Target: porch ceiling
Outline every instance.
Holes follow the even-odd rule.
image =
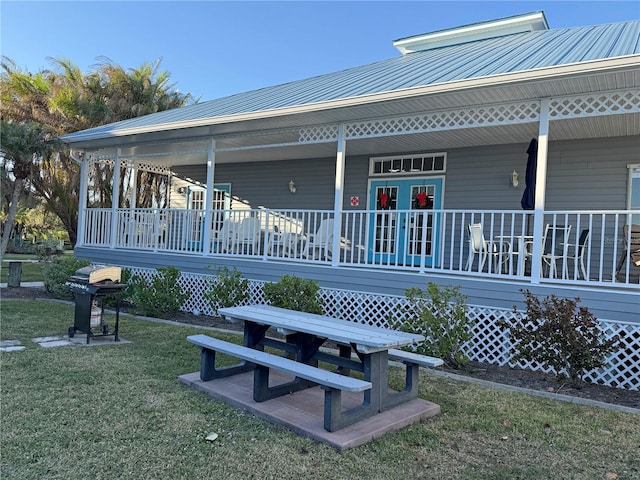
[[[265,118],[126,136],[90,143],[93,148],[97,145],[124,147],[123,153],[134,155],[147,155],[147,161],[168,166],[207,163],[207,138],[216,138],[216,148],[229,148],[238,150],[216,152],[216,163],[245,162],[334,157],[336,152],[336,142],[277,146],[298,141],[298,127],[305,126],[324,125],[467,107],[549,98],[640,87],[640,68],[626,67],[593,74],[571,75],[557,75],[536,81],[501,83],[457,90],[451,86],[439,93],[425,94],[384,101],[373,101],[345,107],[320,109],[311,112],[283,115],[274,114]],[[407,134],[347,141],[347,155],[366,155],[428,150],[437,151],[463,147],[527,142],[539,132],[537,122],[512,125],[468,128],[407,135]],[[640,135],[640,113],[551,121],[549,135],[551,141],[558,140],[636,135]],[[166,152],[173,151],[176,155],[150,156],[155,152]]]
[[[526,123],[522,124],[461,129],[425,133],[396,135],[347,141],[346,156],[369,155],[383,155],[401,152],[424,151],[440,151],[465,147],[520,143],[525,144],[538,134],[538,123]],[[550,141],[577,139],[640,135],[640,114],[631,114],[552,121],[549,128]],[[216,163],[271,161],[292,159],[335,158],[337,146],[335,142],[284,146],[248,148],[244,150],[216,152]],[[206,151],[202,152],[155,158],[157,162],[172,166],[207,163]]]

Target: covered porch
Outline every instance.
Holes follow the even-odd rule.
[[[207,258],[239,258],[270,262],[322,265],[331,267],[442,274],[490,279],[513,279],[532,284],[563,284],[613,288],[638,288],[637,231],[640,218],[637,202],[640,178],[637,150],[640,145],[640,94],[637,69],[627,75],[613,67],[567,80],[552,78],[537,83],[539,94],[576,88],[582,79],[605,79],[619,89],[522,101],[523,84],[469,90],[464,98],[452,93],[437,95],[448,107],[423,110],[432,94],[317,112],[299,113],[225,124],[188,128],[188,138],[183,129],[150,132],[143,135],[114,136],[100,142],[101,148],[75,150],[82,172],[78,247],[110,248],[117,258],[119,251],[176,254]],[[532,210],[519,209],[525,183],[526,147],[533,138],[538,142],[533,157]],[[136,193],[142,170],[164,178],[151,203],[138,205]],[[111,171],[113,191],[102,203],[95,201],[91,178],[96,167]],[[370,120],[359,120],[380,113],[383,106],[388,115]],[[486,99],[510,98],[510,102],[492,103]]]

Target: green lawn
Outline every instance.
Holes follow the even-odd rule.
[[[22,271],[21,282],[40,282],[44,281],[43,268],[49,265],[47,262],[38,261],[37,255],[13,254],[6,254],[3,260],[13,260],[22,261]],[[7,261],[3,261],[1,266],[0,283],[7,283],[7,280],[9,268],[9,264]],[[31,260],[36,260],[36,263],[27,262]]]
[[[21,352],[0,352],[2,371],[0,446],[2,478],[19,479],[151,479],[239,479],[489,479],[640,479],[640,415],[626,414],[540,399],[423,374],[420,396],[440,404],[443,414],[358,448],[341,453],[263,421],[180,384],[176,376],[199,369],[199,350],[185,341],[186,336],[203,331],[191,326],[173,326],[126,317],[121,320],[121,336],[134,343],[109,346],[42,348],[31,342],[32,336],[63,335],[73,323],[73,308],[66,305],[41,301],[2,300],[1,305],[1,339],[20,339],[28,348]],[[203,440],[211,431],[220,435],[214,443]],[[238,335],[214,334],[224,339],[241,341]]]

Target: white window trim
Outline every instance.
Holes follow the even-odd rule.
[[[372,177],[396,176],[412,176],[441,175],[447,172],[447,152],[428,152],[426,153],[417,153],[398,155],[383,156],[369,157],[369,176]],[[375,173],[375,164],[379,162],[398,160],[409,160],[418,157],[443,157],[443,168],[440,170],[427,170],[413,171],[383,172]]]

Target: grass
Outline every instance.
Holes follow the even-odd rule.
[[[618,413],[498,391],[423,373],[420,396],[442,405],[442,415],[343,453],[258,419],[180,384],[176,376],[199,369],[199,351],[184,338],[201,330],[192,326],[173,326],[126,317],[121,320],[121,335],[134,343],[110,346],[42,348],[30,341],[35,336],[64,334],[73,322],[73,307],[54,302],[1,301],[1,339],[20,339],[27,348],[21,352],[0,352],[2,371],[0,440],[2,477],[15,479],[158,478],[292,479],[312,478],[358,479],[570,479],[640,478],[640,415]],[[240,340],[235,334],[209,333],[227,340]],[[203,440],[212,431],[220,435],[212,444]]]
[[[44,273],[43,269],[49,264],[45,262],[26,262],[22,264],[22,269],[21,282],[40,282],[44,281]],[[1,266],[0,283],[7,283],[9,268],[9,261],[14,260],[24,261],[27,260],[38,260],[37,255],[15,254],[5,254],[3,260],[9,260],[7,261],[3,261]]]

